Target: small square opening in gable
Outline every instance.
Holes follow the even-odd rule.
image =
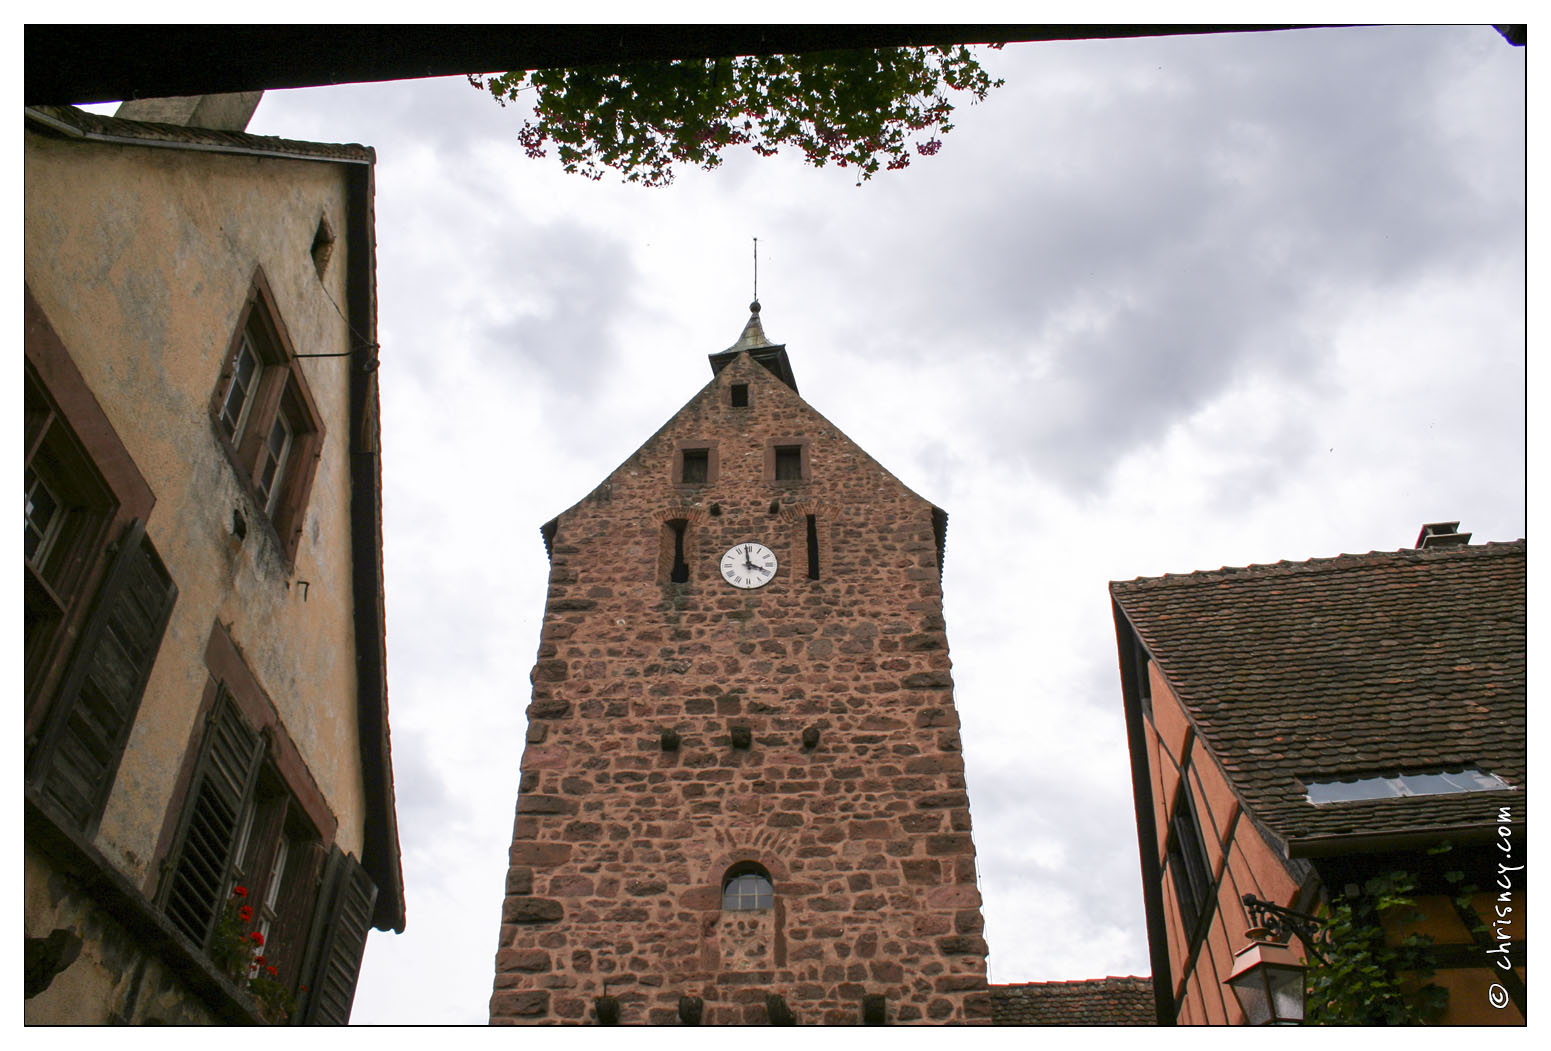
[[[775,477],[777,481],[802,481],[802,446],[777,446],[774,451],[775,459]]]
[[[686,484],[703,484],[708,480],[709,457],[709,449],[685,449],[682,453],[681,481]]]
[[[326,217],[320,217],[310,251],[316,271],[320,279],[324,277],[333,251],[335,239]]]
[[[749,395],[748,386],[745,382],[744,383],[732,384],[730,388],[730,398],[732,407],[748,407],[749,403]]]

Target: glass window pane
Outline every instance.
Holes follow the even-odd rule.
[[[1462,771],[1407,773],[1394,777],[1374,777],[1348,781],[1308,783],[1308,801],[1314,804],[1379,799],[1400,796],[1414,796],[1508,789],[1507,784],[1491,774],[1473,768]]]
[[[222,427],[228,438],[235,438],[242,424],[257,367],[257,359],[249,337],[245,334],[238,350],[231,384],[224,400],[220,419]]]
[[[748,911],[773,907],[773,889],[769,881],[762,876],[752,873],[745,873],[735,877],[726,884],[723,893],[723,909],[727,911]]]

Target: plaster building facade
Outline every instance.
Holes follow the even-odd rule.
[[[371,149],[256,137],[242,130],[257,98],[100,116],[67,107],[29,107],[25,125],[25,919],[28,1023],[345,1022],[368,929],[403,930],[404,906],[387,725],[378,450]],[[263,942],[263,962],[233,957],[232,938]]]
[[[1429,981],[1448,994],[1434,1020],[1454,1024],[1522,1024],[1525,1013],[1525,907],[1526,793],[1526,549],[1524,541],[1470,545],[1453,522],[1425,527],[1416,548],[1112,583],[1158,1021],[1165,1024],[1241,1024],[1247,1016],[1225,981],[1255,952],[1245,895],[1305,914],[1327,914],[1332,901],[1362,902],[1369,880],[1400,871],[1414,882],[1415,921],[1384,913],[1386,945],[1415,933],[1430,939],[1416,970],[1397,973],[1412,989]],[[1294,937],[1285,947],[1310,964],[1307,942]]]
[[[766,340],[757,305],[736,345],[711,357],[713,379],[597,489],[542,528],[552,565],[533,688],[491,1001],[493,1023],[751,1024],[990,1023],[980,901],[941,596],[946,515],[896,480],[799,396],[785,349]]]

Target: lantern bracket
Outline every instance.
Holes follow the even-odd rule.
[[[1329,931],[1325,921],[1317,917],[1265,901],[1252,894],[1245,894],[1241,899],[1252,925],[1251,937],[1262,932],[1277,941],[1285,941],[1291,935],[1296,935],[1309,953],[1322,963],[1328,962],[1322,950],[1330,946]]]

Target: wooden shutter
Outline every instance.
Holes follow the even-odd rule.
[[[295,995],[301,982],[300,975],[306,949],[307,930],[316,898],[324,851],[321,845],[315,841],[291,839],[279,898],[276,903],[275,924],[264,950],[269,963],[277,968],[280,981]]]
[[[163,882],[162,907],[169,920],[198,946],[204,947],[225,903],[241,820],[252,796],[264,750],[264,739],[245,725],[223,686],[210,713],[173,853],[169,877]]]
[[[377,893],[374,883],[355,859],[342,853],[336,845],[328,858],[315,912],[311,942],[304,971],[308,990],[300,999],[297,1015],[302,1025],[343,1025],[348,1023],[357,979]]]
[[[115,777],[178,590],[145,533],[143,521],[136,519],[128,525],[67,670],[35,755],[32,780],[43,797],[88,836],[93,834]]]

